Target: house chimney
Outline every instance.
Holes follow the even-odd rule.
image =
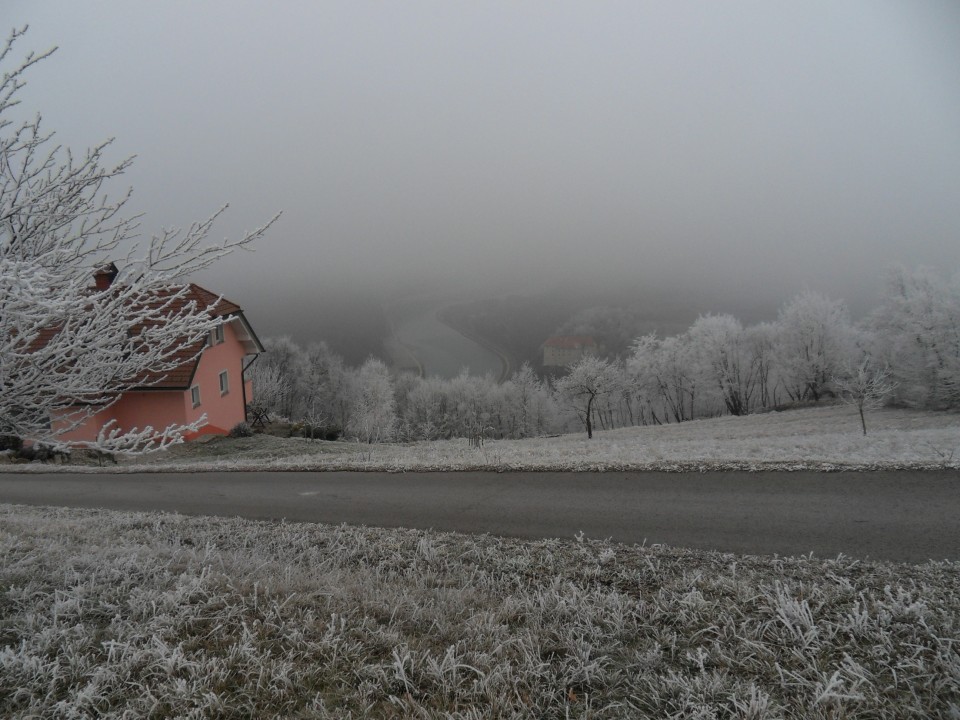
[[[118,269],[114,263],[110,262],[97,269],[94,273],[95,288],[100,291],[108,289],[112,284],[119,273]]]

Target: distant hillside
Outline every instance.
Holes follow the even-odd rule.
[[[576,299],[552,295],[511,295],[458,304],[445,308],[444,317],[453,325],[461,328],[501,349],[510,356],[512,366],[517,369],[524,361],[538,367],[540,360],[540,344],[551,335],[556,325],[564,320],[576,307]]]
[[[370,355],[385,357],[383,343],[390,331],[383,314],[382,300],[379,296],[356,293],[349,296],[327,292],[298,303],[253,305],[247,314],[257,332],[263,337],[289,336],[301,346],[324,340],[332,351],[342,356],[348,364],[358,366]]]
[[[557,334],[590,335],[603,345],[606,353],[613,355],[624,353],[634,338],[652,332],[667,335],[683,332],[696,317],[699,312],[690,301],[679,302],[679,291],[674,298],[641,298],[641,293],[630,287],[596,289],[565,286],[534,294],[513,294],[456,304],[445,309],[445,315],[450,321],[509,353],[514,367],[526,362],[539,369],[542,359],[541,346],[546,339]]]

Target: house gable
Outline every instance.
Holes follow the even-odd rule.
[[[182,391],[186,422],[192,422],[206,413],[208,426],[201,433],[226,433],[235,425],[245,419],[245,407],[243,381],[243,372],[246,358],[253,354],[247,351],[251,348],[249,341],[243,339],[243,325],[231,321],[224,324],[224,342],[205,348],[199,357],[189,383]],[[199,388],[201,403],[194,408],[190,391],[194,386]],[[226,371],[228,391],[221,393],[221,375]]]

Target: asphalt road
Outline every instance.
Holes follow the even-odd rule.
[[[925,472],[815,473],[464,473],[313,473],[49,474],[0,474],[0,503],[172,511],[188,514],[438,529],[532,538],[571,537],[580,530],[590,537],[633,543],[656,543],[740,553],[793,555],[811,552],[820,557],[848,556],[914,562],[936,559],[960,560],[960,471]]]

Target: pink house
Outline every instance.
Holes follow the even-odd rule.
[[[142,429],[148,425],[160,431],[172,424],[181,425],[192,423],[205,414],[207,424],[186,439],[208,434],[226,435],[236,424],[245,420],[246,407],[252,400],[252,383],[245,378],[245,371],[264,348],[250,326],[239,306],[195,284],[190,284],[183,304],[192,301],[222,322],[210,334],[205,343],[185,346],[177,352],[184,358],[181,365],[163,375],[148,373],[137,379],[138,384],[126,392],[112,405],[93,415],[80,426],[61,435],[64,441],[94,441],[103,426],[112,420],[121,430]],[[101,289],[112,281],[109,271],[96,274],[97,286]]]

